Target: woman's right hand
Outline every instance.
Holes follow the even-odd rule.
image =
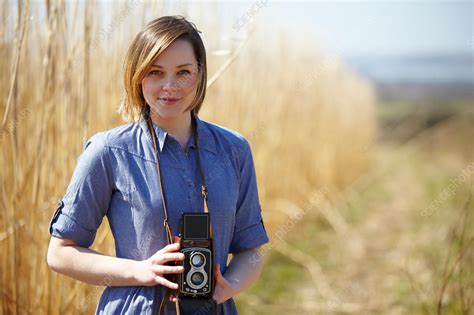
[[[135,270],[135,276],[139,283],[145,286],[150,286],[161,285],[174,290],[178,289],[178,284],[170,281],[165,278],[165,274],[178,274],[184,271],[184,266],[170,266],[166,263],[173,261],[180,261],[184,260],[184,254],[177,252],[180,248],[180,243],[174,243],[164,247],[149,258],[145,260],[137,262]]]

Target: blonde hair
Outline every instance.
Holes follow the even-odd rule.
[[[125,121],[137,121],[149,108],[144,98],[141,85],[142,80],[155,59],[171,44],[177,40],[186,40],[192,45],[197,62],[199,74],[199,81],[195,97],[192,103],[186,110],[191,110],[198,113],[203,103],[206,91],[207,77],[206,51],[198,30],[194,24],[188,21],[183,16],[163,16],[152,21],[140,32],[136,35],[129,48],[124,63],[124,82],[126,95],[124,100],[120,106],[119,112]]]

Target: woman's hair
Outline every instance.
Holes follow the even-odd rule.
[[[137,121],[148,108],[143,95],[141,82],[155,59],[171,44],[177,40],[187,40],[192,46],[197,62],[199,81],[196,95],[192,103],[186,110],[192,110],[197,114],[202,105],[206,92],[207,74],[206,52],[205,48],[196,26],[181,16],[163,16],[152,21],[140,32],[136,36],[130,46],[124,61],[124,82],[126,95],[124,100],[119,109],[119,112],[125,121]]]

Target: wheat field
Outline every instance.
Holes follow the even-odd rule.
[[[182,14],[190,18],[202,32],[208,52],[209,77],[213,77],[200,117],[241,132],[251,143],[256,165],[260,196],[267,229],[271,239],[284,245],[287,234],[294,234],[295,230],[282,230],[309,201],[313,206],[303,214],[305,220],[316,222],[325,216],[337,224],[337,212],[330,213],[330,201],[368,170],[376,130],[375,97],[370,84],[350,71],[334,57],[324,55],[303,39],[280,32],[269,37],[256,21],[249,21],[239,30],[232,28],[233,20],[222,22],[232,29],[229,34],[221,30],[216,18],[222,9],[215,3],[182,3],[137,1],[3,1],[1,15],[1,79],[0,202],[0,314],[76,314],[93,312],[102,288],[83,284],[52,272],[47,268],[48,224],[57,203],[64,193],[84,143],[95,132],[108,129],[123,123],[117,113],[117,108],[123,96],[122,63],[128,45],[135,34],[150,20],[160,15]],[[113,256],[113,240],[107,226],[104,222],[93,246],[97,250]],[[242,305],[253,302],[251,294],[238,301]],[[274,250],[272,246],[264,251],[266,260]]]

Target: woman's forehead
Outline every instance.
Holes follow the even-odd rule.
[[[151,65],[161,68],[168,68],[172,69],[182,67],[196,66],[197,62],[192,45],[188,41],[182,40],[178,40],[169,45],[154,61]]]

